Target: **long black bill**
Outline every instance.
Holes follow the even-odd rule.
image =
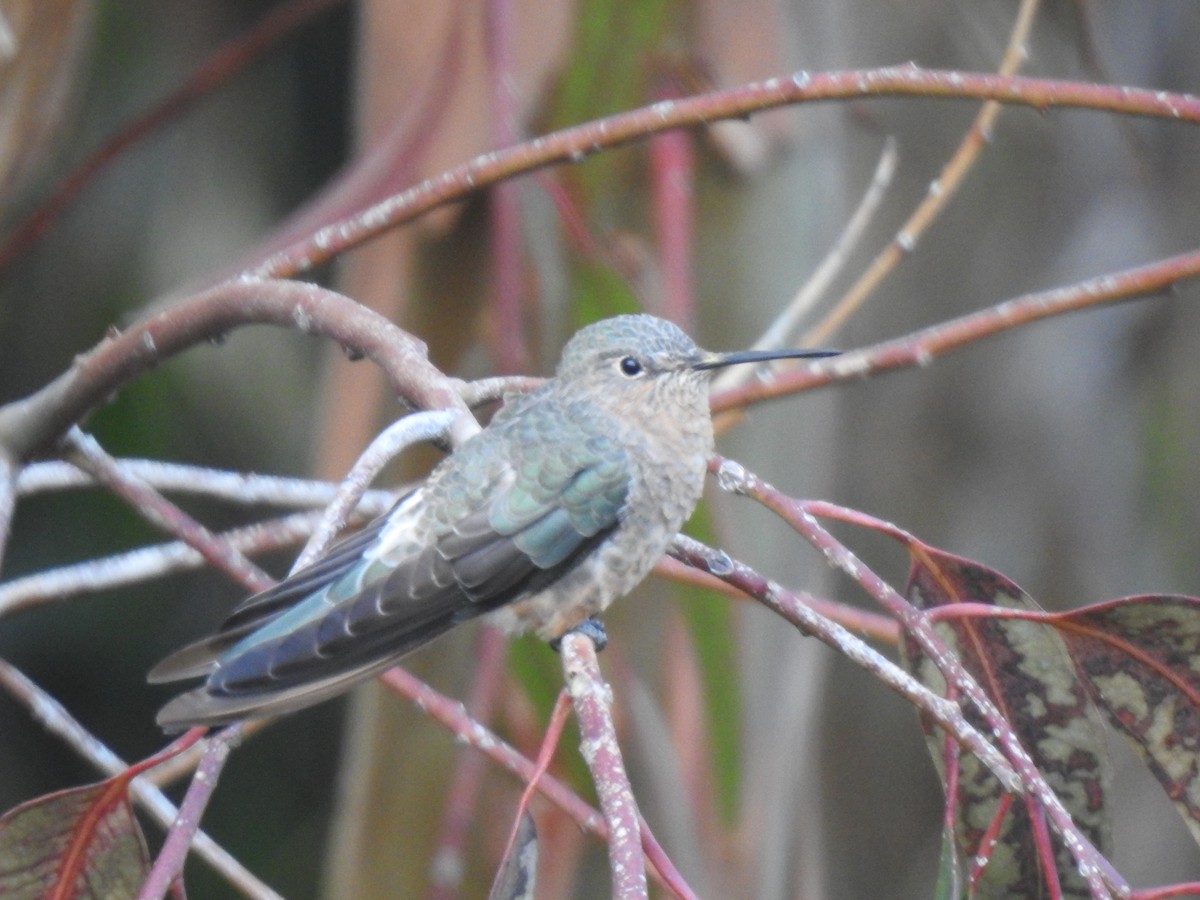
[[[754,350],[712,354],[701,361],[693,365],[693,369],[706,370],[740,364],[771,361],[779,359],[821,358],[839,355],[843,351],[827,349],[795,349],[791,350]]]

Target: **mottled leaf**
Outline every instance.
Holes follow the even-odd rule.
[[[116,900],[135,897],[150,867],[146,843],[129,804],[126,778],[120,777],[100,783],[44,796],[22,804],[0,818],[0,897],[4,900],[33,900],[39,898]]]
[[[517,826],[517,830],[508,852],[502,862],[488,896],[488,900],[531,900],[535,897],[538,853],[538,837],[535,823],[528,811],[523,811]]]
[[[1105,853],[1109,847],[1111,830],[1104,799],[1110,773],[1101,718],[1077,674],[1064,642],[1052,628],[1027,620],[976,616],[943,619],[935,628],[1004,715],[1045,778],[1091,841]],[[915,542],[908,543],[913,562],[907,592],[912,603],[925,610],[965,602],[1036,611],[1038,605],[1014,583],[992,569]],[[974,887],[975,897],[1049,896],[1027,807],[1017,802],[999,824],[996,842],[987,853],[989,862]],[[974,859],[980,851],[980,843],[996,815],[1003,788],[974,755],[953,756],[949,765],[958,765],[956,796],[956,835],[963,857]],[[1058,844],[1053,848],[1064,897],[1090,896],[1069,852]],[[926,684],[942,693],[947,688],[939,672],[910,639],[904,645],[908,663]],[[939,766],[947,767],[944,737],[925,722],[931,750]]]
[[[1200,599],[1180,595],[1130,597],[1051,616],[1047,619],[1056,626],[1094,690],[1094,694],[1114,725],[1132,740],[1186,822],[1196,842],[1200,841]]]

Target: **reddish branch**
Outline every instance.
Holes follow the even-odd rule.
[[[205,341],[219,340],[235,328],[249,324],[273,324],[331,338],[352,354],[369,357],[385,370],[398,394],[417,407],[467,410],[452,382],[429,363],[424,344],[376,313],[342,295],[311,284],[293,281],[241,279],[221,284],[155,314],[123,332],[114,331],[94,349],[76,358],[70,369],[33,395],[0,408],[0,450],[21,461],[47,449],[69,429],[122,387],[171,356]],[[472,430],[473,420],[464,415],[455,423],[453,438],[459,440]]]
[[[581,160],[587,155],[673,129],[691,127],[786,105],[866,97],[896,96],[988,100],[1038,109],[1075,108],[1200,123],[1200,99],[1187,94],[1090,83],[925,69],[912,65],[896,67],[811,74],[805,71],[732,89],[658,103],[556,132],[508,148],[485,154],[379,202],[348,219],[325,227],[266,259],[246,273],[260,277],[285,277],[321,264],[387,230],[477,190],[542,167]]]
[[[214,568],[224,572],[250,592],[265,590],[276,582],[229,541],[213,533],[143,480],[124,470],[120,463],[108,454],[94,438],[73,427],[65,438],[68,459],[95,477],[98,481],[152,524],[196,550]]]
[[[943,676],[981,716],[1020,779],[1022,792],[1043,805],[1045,814],[1076,862],[1094,897],[1128,896],[1130,887],[1110,863],[1079,829],[1060,800],[1047,783],[1011,725],[950,649],[937,636],[930,621],[915,607],[820,525],[803,503],[782,494],[735,462],[715,457],[710,466],[722,488],[754,499],[776,514],[810,544],[823,553],[828,561],[851,577],[888,612],[898,620],[906,632],[937,667]]]
[[[606,820],[564,784],[549,774],[539,774],[537,765],[468,715],[462,704],[441,694],[401,667],[396,667],[380,675],[380,682],[395,693],[413,702],[418,708],[443,725],[465,743],[485,754],[494,762],[526,784],[536,780],[538,791],[574,820],[581,829],[603,840],[608,840],[609,836]],[[653,864],[652,872],[662,884],[678,896],[691,900],[696,897],[655,839],[644,821],[639,822],[644,854]]]
[[[612,695],[600,672],[594,644],[590,637],[571,631],[563,637],[560,649],[564,674],[572,699],[581,734],[580,751],[589,768],[608,827],[609,857],[613,896],[635,900],[648,895],[637,802],[627,776],[612,717]]]
[[[936,357],[984,338],[1039,320],[1090,307],[1134,298],[1169,289],[1178,281],[1200,275],[1200,250],[1107,275],[1098,276],[1072,285],[1024,295],[977,312],[944,322],[899,338],[838,356],[827,361],[809,363],[780,375],[768,382],[751,382],[714,397],[714,411],[722,411],[793,393],[831,382],[861,379],[877,373],[914,365],[927,365]]]

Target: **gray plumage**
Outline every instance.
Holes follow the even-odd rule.
[[[286,712],[315,703],[395,664],[399,658],[457,625],[487,612],[508,632],[532,631],[546,639],[557,639],[634,588],[650,571],[699,500],[714,439],[708,405],[708,375],[718,366],[780,356],[829,355],[823,351],[718,355],[701,350],[677,326],[645,314],[609,319],[583,329],[567,344],[554,377],[526,396],[510,397],[486,429],[462,445],[384,517],[332,548],[326,556],[273,588],[241,603],[214,636],[171,655],[149,674],[154,682],[204,676],[205,683],[166,704],[157,719],[168,730]]]

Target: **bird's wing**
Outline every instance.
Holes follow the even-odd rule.
[[[245,599],[227,616],[215,633],[175,651],[158,663],[146,676],[149,683],[164,683],[206,676],[213,670],[219,656],[242,639],[309,596],[318,592],[347,571],[378,538],[387,520],[386,515],[375,520],[357,532],[334,545],[329,551],[310,565],[268,589]]]
[[[160,712],[159,723],[168,729],[201,723],[211,724],[294,709],[316,702],[390,666],[401,656],[475,616],[535,592],[555,581],[618,526],[629,490],[629,469],[624,451],[601,436],[589,442],[565,441],[563,451],[525,472],[502,461],[486,479],[462,465],[464,484],[441,484],[439,495],[412,494],[373,528],[370,538],[350,538],[308,569],[240,605],[218,635],[182,651],[184,665],[171,665],[172,656],[153,671],[158,681],[209,673],[206,684],[175,699]],[[456,490],[457,512],[433,541],[414,544],[404,518],[411,508],[443,502]]]

